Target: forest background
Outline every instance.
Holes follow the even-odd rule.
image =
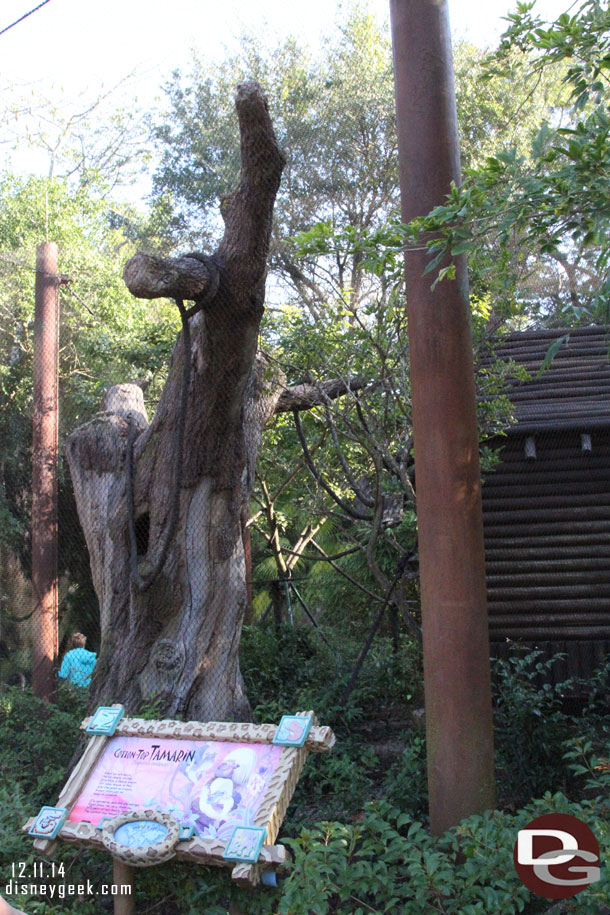
[[[586,728],[565,716],[559,691],[540,692],[523,661],[498,667],[497,722],[504,819],[491,817],[466,826],[443,847],[425,846],[424,741],[412,713],[421,707],[416,538],[407,342],[401,272],[403,245],[418,243],[422,230],[435,232],[431,264],[448,250],[469,255],[475,358],[488,352],[489,341],[504,329],[608,322],[609,26],[607,3],[584,2],[550,26],[538,21],[527,3],[511,16],[508,31],[491,54],[463,41],[454,47],[464,184],[423,223],[400,225],[391,53],[388,31],[363,4],[349,7],[321,47],[312,52],[294,38],[272,45],[262,33],[243,35],[233,53],[211,65],[198,53],[166,83],[162,110],[118,105],[113,92],[88,100],[80,110],[4,95],[5,140],[45,152],[46,176],[3,171],[0,177],[0,545],[4,681],[28,671],[29,610],[33,274],[35,247],[48,238],[60,246],[60,270],[72,279],[61,291],[60,440],[98,412],[104,390],[114,383],[136,382],[152,414],[167,371],[180,320],[172,302],[145,303],[128,295],[122,280],[123,263],[139,249],[164,254],[211,249],[219,235],[218,202],[235,184],[239,166],[233,88],[246,77],[262,83],[287,164],[277,202],[260,347],[289,385],[316,385],[323,395],[295,424],[291,414],[277,413],[263,435],[249,522],[252,541],[251,599],[242,647],[242,668],[255,714],[268,720],[300,707],[313,707],[339,729],[343,749],[334,759],[315,764],[290,824],[300,864],[283,894],[284,911],[378,911],[374,887],[405,908],[433,898],[441,911],[521,911],[539,911],[524,890],[492,877],[497,859],[490,851],[477,873],[449,866],[456,847],[478,848],[484,834],[498,856],[520,808],[548,790],[558,808],[595,803],[596,794],[582,785],[583,775],[596,776],[595,759],[607,730],[596,711],[594,688]],[[67,468],[60,469],[61,638],[76,628],[99,640],[99,613]],[[505,367],[479,371],[482,470],[489,473],[496,458],[485,442],[510,422],[510,406],[504,396]],[[64,758],[51,739],[33,793],[21,767],[30,738],[26,729],[7,764],[23,786],[22,806],[49,791]],[[387,616],[348,704],[340,702],[357,657],[401,563],[410,572],[394,591]],[[417,853],[422,883],[411,882],[412,899],[396,873],[382,891],[381,873],[413,865]],[[27,698],[14,694],[3,706],[5,728],[13,734]],[[143,168],[153,176],[146,205],[127,202]],[[151,879],[151,912],[159,894],[179,911],[191,911]],[[223,888],[206,882],[196,889],[226,911]],[[517,766],[515,735],[538,728],[537,740],[523,741]],[[356,854],[370,870],[347,877],[347,864]],[[336,818],[345,821],[299,833],[304,823]],[[344,397],[332,397],[333,382],[350,389]],[[368,858],[358,843],[378,843]]]

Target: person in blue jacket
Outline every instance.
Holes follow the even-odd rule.
[[[91,681],[91,676],[96,664],[96,653],[85,649],[86,636],[79,632],[75,632],[72,636],[72,649],[65,654],[59,671],[58,676],[79,687],[87,687]]]

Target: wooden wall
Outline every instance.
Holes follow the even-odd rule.
[[[492,656],[505,656],[511,641],[543,649],[545,653],[566,652],[567,660],[556,666],[554,679],[587,675],[610,651],[610,428],[587,428],[584,424],[580,429],[510,433],[501,452],[502,462],[487,478],[483,487],[484,521]],[[534,439],[535,456],[526,457],[525,446],[528,438]],[[590,434],[591,451],[583,450],[582,434]]]

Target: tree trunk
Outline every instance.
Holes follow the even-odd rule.
[[[274,202],[284,162],[270,123],[266,102],[255,82],[239,85],[236,102],[241,134],[242,175],[238,188],[221,203],[226,233],[212,258],[189,256],[170,261],[139,255],[126,265],[125,280],[130,289],[146,299],[162,295],[196,300],[190,312],[190,352],[185,353],[185,333],[179,334],[167,380],[154,419],[148,425],[140,389],[133,385],[121,385],[108,392],[102,414],[69,436],[67,451],[81,523],[87,540],[94,584],[101,608],[102,649],[92,686],[91,706],[119,701],[133,714],[145,703],[157,702],[159,714],[202,720],[248,720],[250,710],[239,669],[238,648],[247,595],[242,531],[263,427],[275,410],[283,381],[265,358],[257,354],[258,330],[263,311],[265,274]],[[129,504],[126,464],[131,424],[137,433],[133,447],[133,498],[139,574],[144,578],[162,561],[150,587],[141,590],[130,571]],[[191,363],[176,527],[170,523],[175,492],[184,359]],[[169,529],[170,537],[165,553],[162,545]]]

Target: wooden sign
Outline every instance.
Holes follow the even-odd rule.
[[[125,717],[122,706],[102,707],[80,725],[92,737],[54,807],[45,807],[23,827],[34,837],[34,849],[49,856],[60,841],[108,849],[114,859],[132,867],[150,866],[176,857],[215,866],[231,866],[233,879],[240,885],[253,886],[287,864],[286,848],[274,842],[309,752],[328,752],[336,741],[329,727],[319,727],[312,712],[283,717],[279,725],[239,723],[156,721]]]

